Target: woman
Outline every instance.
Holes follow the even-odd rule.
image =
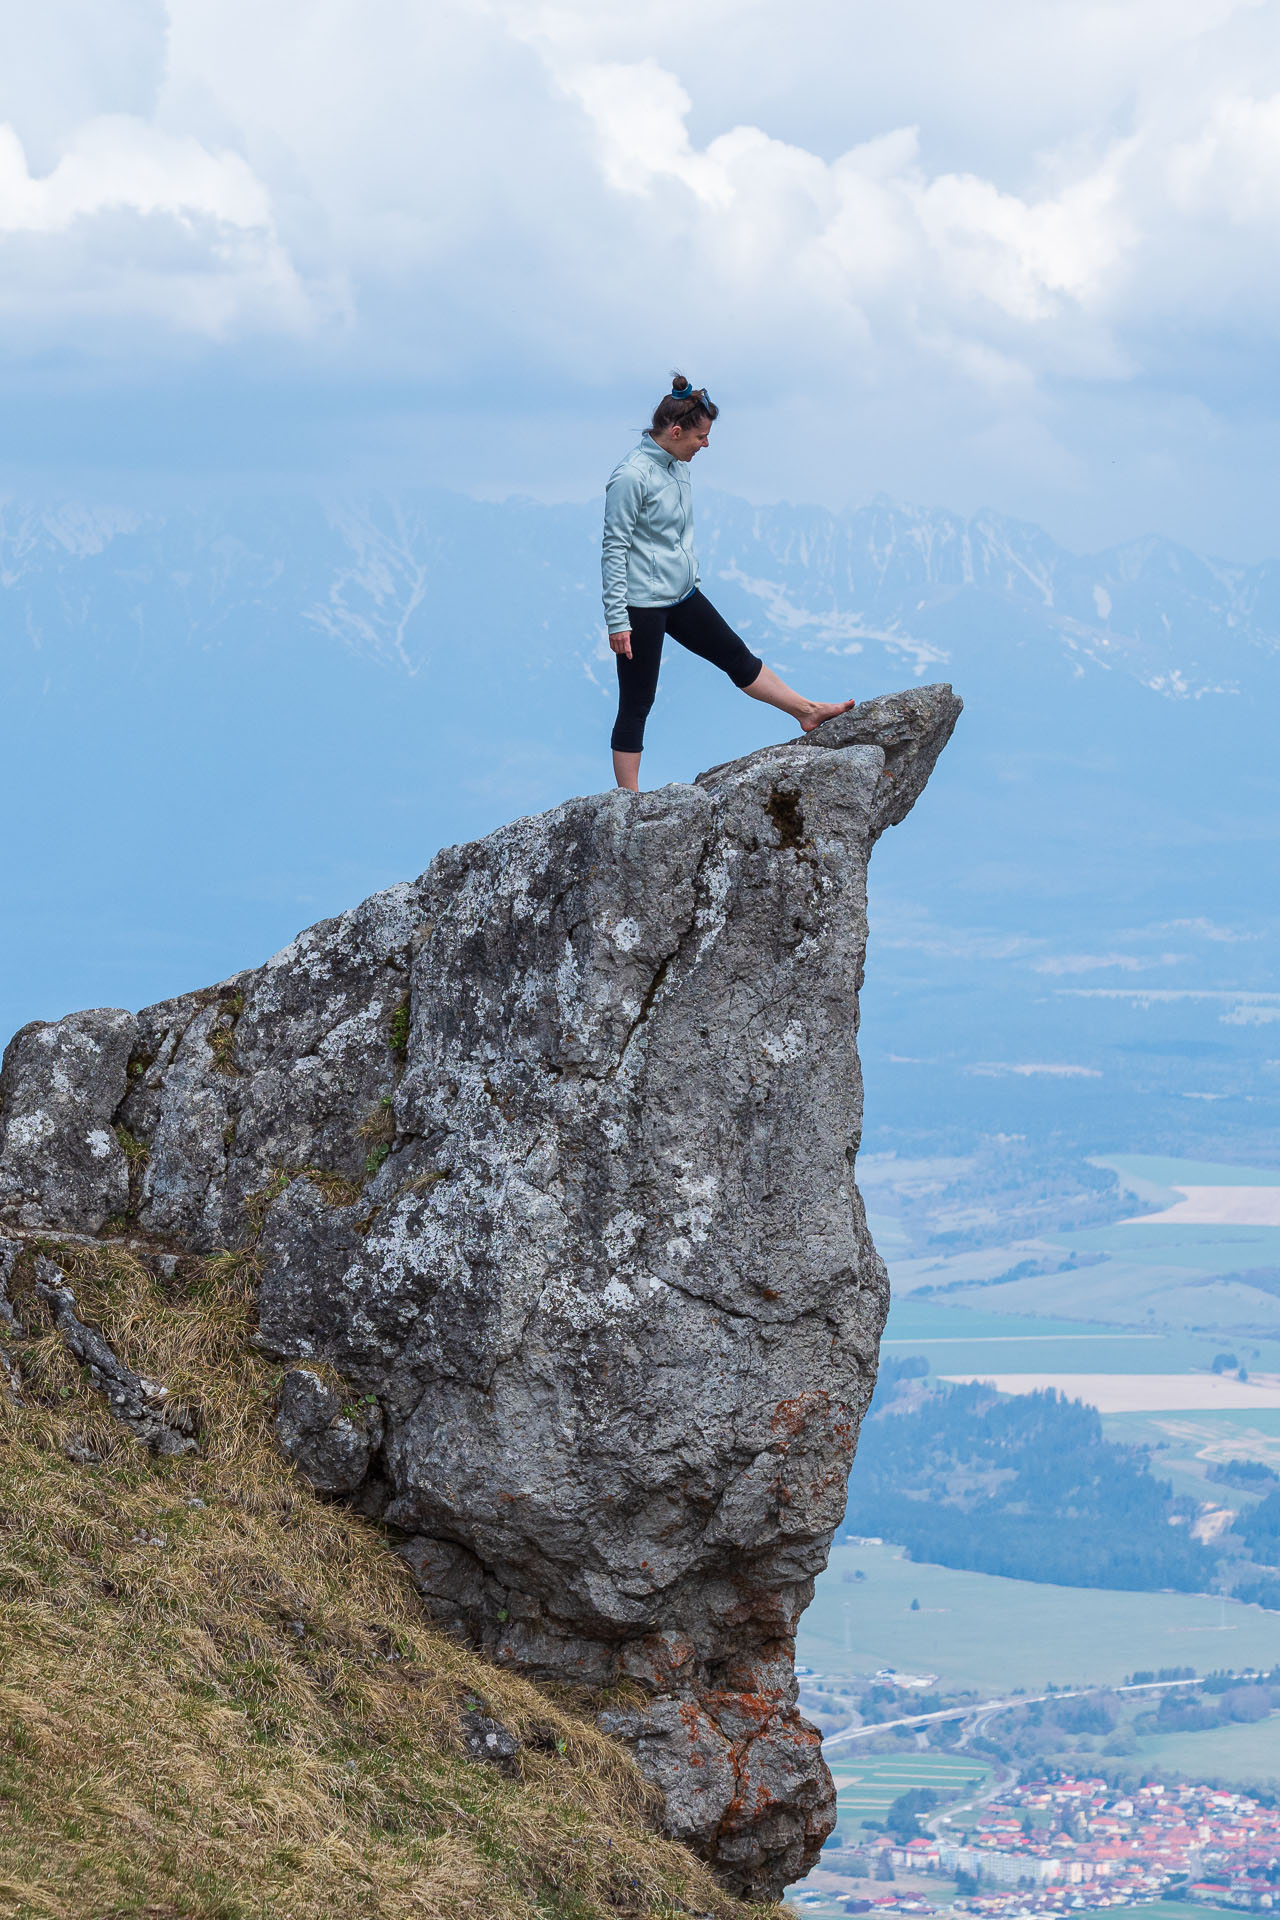
[[[612,472],[606,494],[602,565],[606,617],[619,680],[619,709],[611,740],[617,785],[637,792],[645,720],[654,702],[665,634],[722,669],[742,691],[791,715],[806,733],[831,716],[847,711],[855,702],[821,703],[799,696],[753,654],[700,591],[692,538],[692,506],[688,464],[708,443],[710,430],[719,410],[703,389],[695,390],[682,374],[675,374],[671,393],[663,398],[639,444]]]

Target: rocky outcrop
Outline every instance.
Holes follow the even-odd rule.
[[[948,687],[930,687],[868,703],[811,735],[640,797],[611,793],[580,799],[438,856],[423,875],[305,933],[260,969],[138,1014],[99,1012],[24,1029],[9,1046],[0,1083],[0,1213],[15,1228],[139,1234],[197,1249],[259,1243],[261,1343],[288,1364],[278,1432],[303,1471],[395,1529],[428,1608],[503,1663],[598,1690],[599,1711],[665,1793],[667,1822],[741,1892],[768,1896],[803,1873],[832,1825],[833,1796],[816,1733],[795,1712],[794,1632],[844,1505],[847,1472],[873,1380],[888,1291],[853,1179],[862,1105],[856,1037],[870,847],[916,800],[960,709]]]

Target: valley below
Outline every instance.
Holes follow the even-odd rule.
[[[839,1793],[840,1825],[816,1869],[788,1900],[813,1915],[971,1908],[993,1914],[1109,1908],[1267,1910],[1268,1882],[1243,1892],[1228,1873],[1200,1882],[1165,1862],[1148,1885],[1068,1878],[1068,1848],[1050,1881],[1042,1858],[1021,1874],[979,1821],[1038,1791],[1025,1781],[1091,1781],[1090,1794],[1121,1799],[1146,1782],[1280,1804],[1280,1573],[1280,1541],[1242,1552],[1252,1518],[1280,1485],[1280,1300],[1274,1290],[1280,1174],[1260,1166],[1114,1153],[1070,1162],[1020,1141],[987,1142],[968,1154],[870,1154],[859,1168],[878,1242],[889,1259],[895,1297],[882,1348],[882,1394],[890,1411],[868,1423],[851,1478],[850,1512],[801,1629],[802,1706],[819,1722]],[[919,1420],[932,1395],[976,1394],[985,1420],[1051,1399],[1094,1411],[1098,1446],[1130,1449],[1170,1498],[1156,1525],[1219,1556],[1200,1563],[1203,1591],[1159,1590],[1170,1571],[1157,1565],[1093,1586],[1086,1556],[1065,1586],[1034,1565],[1037,1535],[1008,1535],[1030,1578],[981,1571],[984,1529],[1009,1528],[1006,1515],[967,1498],[960,1466],[938,1466],[918,1525],[895,1538],[890,1499],[873,1535],[859,1475],[875,1477],[880,1429]],[[1054,1565],[1071,1561],[1073,1535],[1083,1526],[1097,1540],[1100,1518],[1074,1520],[1059,1487]],[[956,1533],[938,1521],[949,1498],[968,1505],[961,1565],[936,1562]],[[912,1821],[945,1862],[913,1867],[902,1846]],[[1116,1510],[1114,1531],[1133,1543],[1135,1526]],[[917,1511],[898,1494],[897,1517]]]

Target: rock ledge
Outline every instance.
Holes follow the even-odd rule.
[[[8,1046],[0,1079],[0,1216],[17,1230],[133,1234],[201,1250],[259,1240],[261,1343],[288,1364],[280,1440],[319,1486],[393,1527],[428,1608],[498,1661],[605,1692],[600,1712],[665,1795],[667,1824],[741,1893],[768,1898],[806,1872],[833,1823],[834,1797],[816,1733],[795,1711],[794,1632],[844,1507],[847,1472],[874,1378],[888,1289],[852,1176],[862,1110],[856,1038],[869,850],[917,799],[961,708],[941,685],[869,702],[809,735],[644,796],[592,795],[438,855],[424,874],[306,932],[262,967],[139,1014],[103,1009],[24,1028]]]

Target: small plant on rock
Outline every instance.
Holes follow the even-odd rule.
[[[246,1196],[244,1204],[254,1239],[260,1235],[269,1206],[287,1189],[292,1177],[284,1168],[275,1168],[265,1186]]]
[[[145,1166],[149,1158],[149,1148],[145,1143],[140,1141],[123,1125],[119,1125],[114,1128],[114,1135],[129,1165],[131,1171],[138,1170]]]
[[[238,1076],[240,1070],[234,1061],[235,1028],[244,1007],[244,993],[238,991],[220,1002],[220,1019],[208,1030],[207,1043],[214,1057],[214,1070],[228,1076]]]
[[[407,1052],[410,1030],[410,1002],[407,994],[398,1004],[392,1015],[388,1031],[388,1047],[393,1054],[404,1056]]]

